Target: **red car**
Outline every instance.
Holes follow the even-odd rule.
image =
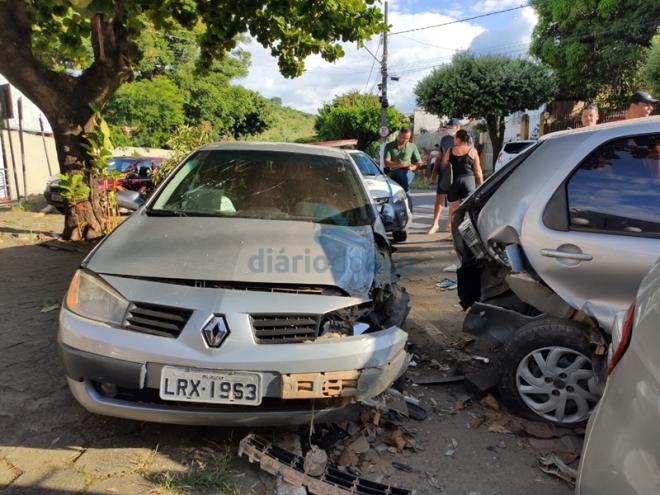
[[[153,183],[149,172],[159,166],[163,158],[153,157],[113,157],[108,160],[108,169],[120,172],[122,176],[118,181],[118,186],[124,189],[136,191],[141,193],[148,192],[153,188]],[[48,203],[61,211],[64,211],[65,202],[61,195],[59,184],[59,177],[53,176],[48,181],[44,192],[44,196]],[[105,186],[103,181],[99,181],[99,186],[102,190]]]

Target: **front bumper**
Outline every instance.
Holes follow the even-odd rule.
[[[316,421],[330,421],[346,413],[344,406],[376,395],[387,389],[406,369],[409,360],[405,350],[407,333],[396,327],[356,336],[299,343],[264,344],[256,343],[247,309],[257,307],[264,312],[274,311],[285,312],[287,307],[300,311],[308,302],[322,314],[355,303],[357,298],[284,294],[246,294],[241,291],[174,286],[152,282],[129,280],[105,276],[106,280],[128,297],[135,300],[138,293],[144,301],[148,294],[156,294],[161,304],[196,308],[178,338],[166,338],[111,326],[86,319],[63,308],[60,315],[59,344],[71,390],[78,401],[91,412],[137,420],[186,424],[241,425],[306,423],[313,414]],[[262,402],[260,406],[246,406],[164,401],[158,396],[163,365],[206,371],[259,373]],[[211,314],[224,314],[231,332],[219,348],[211,349],[205,345],[201,330]],[[115,385],[120,392],[114,396],[103,395],[102,383]],[[335,387],[338,379],[342,386]]]
[[[394,215],[392,221],[385,223],[385,228],[387,232],[407,231],[412,219],[412,214],[407,201],[401,201],[395,202],[390,199],[389,204],[393,207]]]

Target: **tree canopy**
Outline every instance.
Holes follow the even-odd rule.
[[[485,119],[493,146],[493,154],[496,155],[502,147],[504,132],[504,117],[514,112],[537,108],[544,103],[551,101],[555,94],[556,88],[554,77],[546,67],[530,60],[519,58],[511,58],[499,55],[485,55],[479,56],[463,53],[454,55],[451,63],[438,68],[420,81],[414,89],[418,103],[431,113],[441,116],[472,117]]]
[[[554,69],[558,77],[561,97],[572,99],[592,100],[598,99],[605,102],[622,103],[627,95],[638,89],[638,72],[660,19],[660,2],[637,0],[531,0],[539,19],[534,31],[530,52]]]
[[[653,43],[649,51],[645,62],[640,71],[640,75],[642,83],[649,92],[657,98],[660,94],[660,34],[654,38]]]
[[[381,104],[378,96],[353,91],[335,97],[331,103],[323,105],[318,111],[319,115],[316,121],[315,125],[319,139],[325,140],[346,139],[358,139],[358,149],[364,150],[370,143],[379,139],[379,131],[381,123]],[[387,116],[388,128],[393,132],[406,123],[407,119],[395,107],[391,106],[387,110]]]
[[[245,0],[239,2],[224,0],[30,0],[0,0],[0,72],[44,112],[53,130],[61,171],[65,173],[85,173],[92,199],[83,206],[85,225],[83,237],[94,237],[101,233],[101,209],[97,197],[97,182],[87,166],[88,158],[84,148],[84,135],[93,129],[96,118],[95,109],[102,108],[121,85],[135,78],[141,61],[145,62],[144,71],[167,70],[168,61],[149,56],[148,50],[137,42],[141,33],[153,27],[166,38],[180,27],[194,32],[199,47],[196,68],[202,71],[211,68],[237,47],[239,36],[246,33],[258,43],[270,49],[283,75],[291,78],[302,74],[306,57],[314,53],[331,62],[344,55],[340,42],[360,42],[383,30],[382,14],[373,0]],[[73,208],[67,208],[63,237],[68,239],[76,230],[73,220]]]

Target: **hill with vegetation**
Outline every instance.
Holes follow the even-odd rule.
[[[316,134],[314,127],[316,116],[285,106],[281,106],[281,100],[278,98],[272,98],[273,108],[272,112],[270,126],[267,130],[250,138],[256,140],[278,142],[305,142],[313,140]]]

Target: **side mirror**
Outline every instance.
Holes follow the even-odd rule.
[[[395,213],[393,207],[388,203],[383,206],[380,213],[381,219],[386,226],[390,225],[394,223]]]
[[[134,191],[121,190],[116,193],[117,202],[118,206],[129,210],[134,211],[138,209],[144,202],[144,201],[138,192]]]

